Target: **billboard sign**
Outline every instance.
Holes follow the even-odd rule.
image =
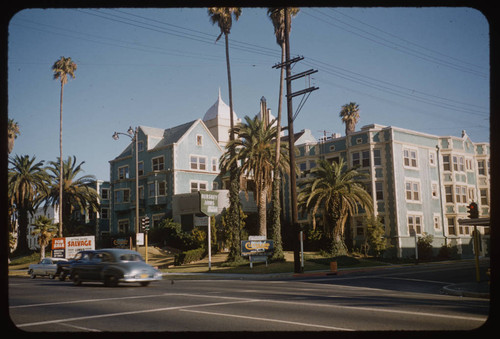
[[[95,236],[81,236],[77,237],[54,238],[52,241],[52,256],[56,258],[73,258],[78,251],[87,250],[95,250]]]
[[[247,241],[241,241],[241,253],[243,256],[256,255],[271,255],[274,249],[274,245],[272,240],[249,240]]]

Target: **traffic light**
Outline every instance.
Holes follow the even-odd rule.
[[[147,215],[146,217],[142,218],[141,221],[141,227],[143,231],[147,232],[149,231],[150,223],[149,225],[150,219]]]
[[[478,207],[477,203],[473,202],[467,206],[469,215],[468,216],[469,218],[474,219],[479,217],[478,208]]]

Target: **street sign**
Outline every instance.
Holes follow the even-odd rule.
[[[213,216],[217,214],[218,214],[218,193],[214,191],[199,191],[200,201],[200,212],[206,215],[207,216]]]

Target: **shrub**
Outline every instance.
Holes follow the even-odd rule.
[[[430,234],[424,233],[424,235],[418,239],[417,245],[418,249],[418,255],[419,259],[426,260],[427,260],[432,258],[432,249],[433,235]]]
[[[385,236],[385,229],[383,225],[378,218],[373,216],[365,219],[365,223],[367,231],[367,242],[370,249],[376,257],[380,257],[389,247],[390,249],[390,244]]]
[[[174,265],[178,266],[183,264],[188,263],[202,259],[205,256],[207,252],[206,252],[205,248],[198,248],[196,249],[190,250],[179,253],[175,255]]]

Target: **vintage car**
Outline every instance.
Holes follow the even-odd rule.
[[[57,263],[60,262],[66,261],[66,259],[62,259],[48,257],[43,259],[37,264],[33,264],[29,265],[28,272],[32,279],[34,279],[38,276],[49,276],[49,278],[54,279],[56,275],[57,269]]]
[[[139,283],[143,286],[147,286],[150,282],[161,280],[162,278],[161,272],[150,265],[146,264],[141,256],[138,252],[130,250],[113,248],[115,249],[107,249],[97,250],[93,252],[88,260],[77,260],[70,265],[70,277],[75,285],[80,285],[84,282],[102,282],[107,286],[116,286],[120,283]]]
[[[73,258],[72,258],[66,261],[59,261],[57,264],[57,269],[56,274],[59,278],[59,280],[64,281],[67,276],[69,276],[70,272],[70,268],[71,264],[79,260],[89,260],[91,255],[96,251],[93,250],[86,250],[78,252]]]

